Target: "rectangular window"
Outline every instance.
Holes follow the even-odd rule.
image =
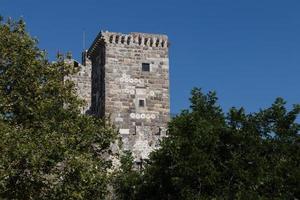
[[[146,72],[150,72],[150,64],[148,63],[142,63],[142,71]]]
[[[139,102],[139,107],[145,107],[145,100],[140,99]]]

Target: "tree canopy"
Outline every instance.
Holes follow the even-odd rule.
[[[246,114],[243,108],[233,108],[225,115],[217,102],[217,98],[214,92],[204,93],[196,87],[192,92],[190,111],[186,110],[172,120],[169,125],[169,135],[161,143],[161,148],[151,154],[150,159],[141,173],[123,168],[120,173],[116,175],[115,188],[120,199],[223,199],[300,199],[300,138],[299,133],[300,127],[296,120],[300,110],[299,105],[295,105],[289,112],[286,107],[284,100],[278,97],[271,107],[252,114]],[[128,162],[124,162],[124,166],[128,166]]]
[[[54,64],[48,61],[45,52],[38,48],[37,41],[28,34],[23,20],[15,21],[8,19],[5,23],[0,16],[0,199],[104,199],[113,185],[114,197],[118,199],[149,199],[153,200],[160,199],[184,200],[193,199],[300,199],[300,125],[295,121],[300,112],[300,105],[294,105],[292,109],[287,109],[285,101],[281,98],[276,99],[270,107],[248,115],[243,108],[231,108],[228,113],[224,113],[218,104],[215,92],[205,94],[198,88],[192,90],[190,109],[183,112],[169,122],[168,136],[161,141],[161,148],[153,152],[140,171],[134,169],[133,160],[129,153],[125,153],[121,161],[121,166],[112,176],[107,174],[112,164],[102,156],[109,151],[109,146],[117,138],[114,129],[103,120],[80,114],[80,108],[84,102],[77,98],[73,82],[65,78],[77,71],[71,66],[66,64],[61,57]]]
[[[108,179],[107,170],[112,164],[101,156],[104,152],[108,151],[110,143],[115,139],[115,133],[111,126],[99,119],[86,115],[80,115],[80,107],[84,102],[77,98],[73,83],[64,78],[76,72],[73,67],[64,63],[61,57],[53,64],[47,60],[46,53],[38,48],[37,41],[28,34],[23,20],[15,21],[8,19],[5,23],[1,18],[0,25],[0,153],[0,199],[103,199],[107,192]]]

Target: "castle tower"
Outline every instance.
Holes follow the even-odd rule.
[[[168,39],[166,35],[162,35],[139,33],[135,33],[125,34],[109,32],[100,32],[88,51],[88,56],[92,63],[92,73],[91,112],[97,116],[102,117],[107,116],[119,130],[123,145],[123,150],[129,150],[132,152],[136,162],[138,162],[148,157],[149,153],[157,147],[160,138],[166,135],[167,122],[169,121],[169,69],[168,46]]]

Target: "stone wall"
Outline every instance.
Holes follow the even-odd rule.
[[[169,120],[169,69],[168,46],[168,39],[166,35],[161,35],[138,33],[133,33],[125,35],[120,33],[102,32],[96,39],[89,51],[89,54],[92,61],[93,81],[92,88],[92,109],[96,115],[109,117],[119,130],[123,145],[123,150],[131,150],[137,162],[148,157],[149,153],[159,145],[158,140],[166,135],[166,127]],[[146,72],[142,70],[143,63],[145,67]],[[148,66],[150,70],[147,72]]]
[[[76,91],[79,98],[84,100],[85,101],[85,105],[81,108],[81,112],[84,114],[88,114],[90,113],[91,99],[91,67],[91,62],[86,58],[86,54],[84,51],[83,56],[83,64],[78,63],[78,62],[73,59],[66,59],[65,61],[66,63],[74,66],[74,67],[78,69],[77,73],[67,78],[74,82]]]

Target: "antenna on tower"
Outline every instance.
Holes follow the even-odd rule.
[[[87,49],[86,48],[85,46],[87,45],[85,45],[86,41],[85,43],[86,38],[86,34],[84,29],[83,32],[83,41],[82,46],[83,44],[83,50]]]

